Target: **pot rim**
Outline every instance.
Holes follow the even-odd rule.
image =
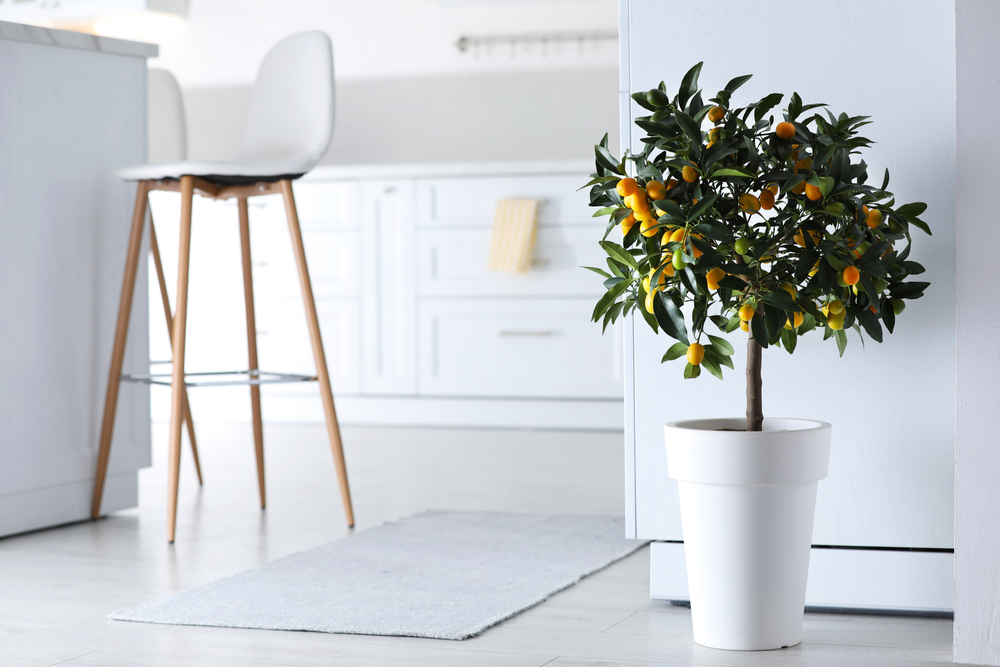
[[[785,432],[807,432],[833,428],[829,422],[811,419],[778,417],[774,418],[765,418],[763,431],[756,432],[738,428],[730,430],[722,430],[728,424],[745,427],[746,417],[737,418],[709,418],[676,420],[665,424],[666,428],[688,431],[723,433],[729,432],[746,437],[755,437],[755,434],[769,434]]]

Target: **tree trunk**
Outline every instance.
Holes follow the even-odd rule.
[[[762,388],[761,367],[762,348],[751,335],[748,336],[747,353],[746,386],[747,403],[746,418],[746,431],[761,431],[763,418],[761,388]]]

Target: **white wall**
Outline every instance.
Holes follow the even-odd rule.
[[[365,164],[552,159],[589,159],[603,134],[609,132],[617,150],[618,139],[617,70],[611,67],[597,69],[445,75],[369,80],[337,79],[337,114],[332,145],[322,164]],[[189,154],[192,159],[230,158],[237,152],[245,124],[251,89],[249,85],[188,88],[183,91],[188,122]]]
[[[993,195],[999,176],[995,154],[1000,142],[1000,129],[995,122],[982,122],[1000,106],[1000,4],[987,0],[959,0],[956,4],[957,55],[957,204],[958,314],[957,355],[958,385],[957,391],[955,548],[956,552],[954,655],[955,662],[1000,665],[1000,499],[1000,446],[994,425],[1000,406],[1000,354],[997,347],[1000,316],[996,306],[996,250],[1000,245],[1000,229]]]
[[[814,544],[952,548],[955,349],[955,134],[954,10],[950,0],[921,3],[917,12],[911,2],[854,0],[820,4],[780,0],[707,4],[656,0],[629,0],[628,89],[635,91],[653,88],[662,78],[672,92],[689,66],[705,60],[701,84],[709,93],[719,90],[731,77],[752,72],[754,78],[736,94],[736,104],[749,103],[768,93],[798,91],[806,102],[828,102],[835,111],[874,116],[864,134],[878,143],[865,154],[872,179],[880,181],[883,168],[889,166],[898,202],[925,201],[933,238],[916,231],[912,257],[926,265],[932,287],[897,320],[897,330],[881,345],[869,341],[863,350],[853,331],[844,359],[838,359],[836,345],[815,334],[803,338],[793,357],[782,350],[766,350],[763,358],[764,415],[821,419],[834,424],[830,477],[820,484]],[[683,381],[679,362],[660,365],[659,360],[671,340],[653,334],[641,321],[635,325],[634,352],[636,361],[634,425],[626,427],[635,441],[635,522],[637,537],[681,539],[675,487],[666,474],[662,424],[675,419],[742,415],[745,409],[743,373],[745,337],[730,336],[739,351],[724,383],[710,376]],[[779,17],[793,17],[787,37],[778,34]]]

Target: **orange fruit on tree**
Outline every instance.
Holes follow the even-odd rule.
[[[812,201],[817,201],[823,198],[822,192],[820,188],[814,185],[807,183],[805,187],[805,193],[807,198]]]
[[[799,144],[792,144],[792,151],[789,155],[789,160],[790,158],[793,162],[798,159],[799,151]]]
[[[710,109],[708,113],[708,117],[709,121],[716,124],[723,119],[725,115],[725,110],[719,106],[715,106]]]
[[[621,221],[621,230],[623,235],[627,235],[632,227],[636,223],[636,219],[631,212],[626,218]]]
[[[638,185],[635,179],[627,177],[618,181],[616,188],[617,193],[622,197],[626,197],[636,192],[638,188]]]
[[[722,129],[718,127],[710,129],[708,133],[708,138],[710,142],[715,142],[721,139],[721,135]]]
[[[683,242],[683,241],[687,234],[686,230],[683,228],[678,228],[672,232],[669,241],[674,242]]]
[[[745,332],[749,332],[749,325],[747,321],[740,320],[740,329]]]
[[[883,215],[881,211],[877,209],[871,209],[868,213],[866,220],[866,223],[868,227],[873,229],[878,227],[882,224]]]
[[[797,173],[801,171],[807,171],[811,170],[813,162],[812,158],[807,157],[802,159],[795,162],[793,166],[793,173]]]
[[[741,209],[745,212],[758,212],[761,206],[760,202],[756,196],[748,193],[739,196],[739,202]]]
[[[717,290],[719,287],[718,282],[726,276],[726,272],[720,267],[716,267],[706,273],[706,283],[710,290]]]
[[[769,189],[764,189],[759,196],[760,207],[765,210],[772,210],[775,202],[775,193]]]
[[[792,123],[786,121],[778,123],[775,129],[775,134],[779,139],[787,141],[791,140],[795,135],[796,129]]]
[[[744,304],[739,310],[738,313],[739,319],[745,322],[749,322],[753,317],[755,313],[754,307],[748,304]]]
[[[659,181],[653,180],[646,184],[645,192],[650,200],[661,200],[665,198],[666,194],[666,189],[665,184]]]
[[[848,265],[850,266],[845,267],[842,273],[842,277],[845,283],[849,286],[854,286],[860,281],[860,272],[856,267]]]
[[[642,220],[640,228],[640,233],[645,237],[654,237],[659,231],[656,220],[651,219],[649,220]]]
[[[677,179],[670,178],[667,182],[665,187],[666,191],[669,191],[677,187],[678,183]]]
[[[796,185],[790,190],[795,194],[802,194],[805,190],[807,184],[803,181]]]
[[[655,220],[651,212],[648,207],[644,209],[635,210],[633,213],[634,217],[641,222],[645,222]]]
[[[689,345],[687,352],[687,361],[694,366],[698,366],[704,358],[705,353],[704,348],[700,343],[693,343]]]
[[[803,323],[804,317],[801,312],[794,313],[792,318],[788,318],[784,326],[787,329],[791,329],[798,328]]]
[[[684,166],[682,169],[682,179],[689,183],[692,183],[698,180],[699,175],[696,169],[690,166]]]

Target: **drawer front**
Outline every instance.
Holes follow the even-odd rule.
[[[445,299],[419,301],[419,394],[428,396],[530,397],[596,399],[614,399],[623,397],[621,326],[612,328],[602,337],[600,326],[589,321],[594,302],[588,299],[474,300]]]
[[[318,225],[303,230],[302,235],[312,287],[316,298],[357,297],[359,288],[359,239],[357,230]],[[301,291],[290,237],[287,229],[279,229],[263,226],[252,231],[251,238],[251,253],[254,270],[254,288],[256,292],[278,298],[301,299]]]
[[[259,366],[264,371],[315,374],[315,365],[302,300],[263,300],[258,303],[257,321]],[[357,300],[317,300],[316,302],[325,354],[334,392],[354,394],[359,393],[359,316]],[[305,383],[301,385],[288,385],[286,391],[316,392],[315,383]]]
[[[300,225],[304,231],[318,225],[324,227],[356,228],[359,224],[358,215],[358,184],[354,182],[306,182],[296,181],[293,185],[293,189]],[[282,195],[267,195],[249,198],[248,205],[251,225],[265,225],[279,227],[287,232],[287,220]],[[229,200],[223,204],[233,209],[232,218],[236,219],[236,200]]]
[[[538,221],[542,225],[579,224],[591,221],[593,212],[589,207],[589,195],[587,189],[576,191],[589,180],[587,174],[575,175],[548,175],[450,178],[421,180],[417,182],[416,209],[418,227],[491,227],[497,201],[506,198],[539,198]]]
[[[580,266],[605,266],[604,253],[598,243],[604,228],[592,226],[543,227],[538,230],[531,269],[527,274],[513,274],[488,271],[486,265],[492,230],[485,228],[438,230],[421,230],[417,232],[418,270],[418,296],[593,296],[595,303],[603,291],[601,278]]]

